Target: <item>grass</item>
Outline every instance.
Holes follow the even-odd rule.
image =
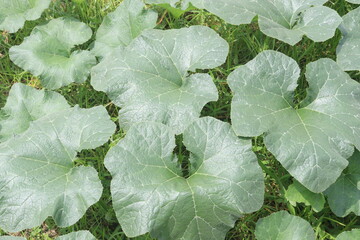
[[[225,23],[215,16],[201,10],[194,10],[177,19],[160,7],[155,7],[159,14],[159,23],[157,28],[163,29],[178,28],[194,25],[206,25],[217,31],[230,44],[230,53],[226,62],[223,66],[207,71],[213,77],[220,94],[220,101],[208,103],[202,112],[202,116],[212,116],[225,121],[230,122],[229,114],[232,95],[226,82],[226,78],[237,66],[245,64],[256,56],[260,51],[271,49],[279,51],[295,59],[303,69],[295,97],[296,104],[305,97],[307,84],[304,74],[306,65],[311,62],[325,57],[335,59],[336,47],[341,37],[340,31],[337,32],[335,37],[323,43],[315,43],[305,38],[300,43],[293,47],[268,37],[260,32],[256,21],[249,25],[233,26]],[[343,231],[360,227],[360,218],[352,214],[344,218],[336,217],[330,210],[328,205],[319,213],[314,212],[311,207],[300,204],[295,207],[288,203],[284,196],[286,189],[292,182],[292,178],[288,173],[263,145],[262,138],[253,138],[253,148],[259,159],[259,163],[264,172],[266,188],[264,205],[259,211],[245,216],[238,220],[234,228],[230,230],[226,238],[227,240],[254,239],[254,228],[257,220],[279,210],[286,210],[309,221],[314,228],[318,239],[333,239]],[[58,0],[53,2],[50,8],[45,12],[40,20],[26,23],[25,27],[16,34],[1,34],[0,39],[0,107],[4,106],[9,89],[15,82],[22,82],[37,88],[42,88],[37,78],[17,67],[9,60],[8,51],[11,46],[20,44],[36,25],[44,23],[49,19],[64,16],[69,16],[77,18],[86,23],[95,31],[101,23],[104,16],[115,9],[122,1],[112,0],[94,0],[82,1]],[[58,228],[50,218],[41,226],[36,228],[17,233],[30,239],[52,239],[59,235],[78,230],[88,229],[99,239],[127,239],[120,226],[112,209],[111,204],[110,186],[111,176],[104,166],[103,161],[106,151],[125,135],[121,130],[107,144],[94,150],[81,151],[75,164],[91,165],[95,167],[98,171],[105,190],[100,201],[89,209],[85,215],[78,223],[71,227],[62,229]],[[118,108],[112,104],[104,93],[96,92],[87,81],[85,84],[73,84],[57,91],[63,94],[71,105],[79,105],[85,108],[101,105],[106,106],[114,121],[116,121]],[[343,15],[356,7],[343,0],[330,1],[327,5]],[[349,73],[355,80],[360,81],[360,72]],[[152,239],[147,235],[133,239],[141,240]],[[91,41],[81,47],[87,48]],[[0,230],[0,235],[6,234]]]

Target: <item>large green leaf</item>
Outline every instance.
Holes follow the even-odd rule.
[[[95,169],[91,167],[75,166],[74,161],[78,152],[84,149],[92,149],[105,143],[115,130],[115,125],[110,119],[104,107],[97,107],[89,109],[80,109],[78,106],[47,115],[32,122],[27,130],[19,135],[15,136],[0,144],[0,201],[0,228],[12,232],[34,227],[40,225],[48,216],[52,216],[56,224],[62,227],[70,226],[79,220],[90,206],[98,201],[102,193],[102,186]]]
[[[76,231],[78,232],[73,232],[56,238],[56,240],[96,240],[96,238],[88,231]]]
[[[325,198],[323,194],[321,193],[314,193],[310,191],[299,183],[299,182],[295,180],[288,188],[286,191],[285,196],[288,201],[294,206],[298,203],[303,203],[308,206],[311,206],[315,212],[318,212],[322,210],[324,206],[325,202]]]
[[[315,240],[315,234],[311,226],[308,222],[303,219],[299,217],[290,215],[287,211],[281,211],[272,214],[269,216],[261,219],[257,222],[256,226],[255,235],[257,240]]]
[[[231,73],[228,79],[230,87],[234,93],[232,104],[231,116],[234,129],[239,136],[258,136],[265,133],[264,143],[286,169],[301,183],[310,190],[317,193],[322,192],[334,183],[348,164],[347,159],[353,154],[353,144],[360,150],[360,88],[360,84],[353,80],[333,61],[329,59],[322,59],[308,65],[306,74],[309,85],[307,97],[300,108],[295,108],[293,96],[301,70],[294,60],[281,53],[273,51],[264,51],[253,60]]]
[[[14,46],[10,48],[10,59],[17,65],[35,75],[40,77],[43,86],[49,89],[56,89],[69,84],[73,82],[80,83],[84,82],[88,77],[92,66],[96,64],[96,58],[88,51],[78,50],[72,51],[73,47],[86,42],[92,35],[91,29],[86,25],[74,19],[66,18],[58,18],[51,21],[45,25],[35,27],[30,36],[26,38],[22,44],[18,46]]]
[[[260,30],[267,35],[285,42],[291,45],[298,43],[304,35],[316,42],[321,42],[333,37],[337,28],[342,20],[336,11],[322,5],[328,0],[240,0],[187,0],[182,2],[186,8],[190,2],[195,6],[199,8],[205,9],[223,19],[228,23],[237,25],[250,23],[255,16],[259,15],[259,22]],[[150,3],[169,3],[169,0],[162,0],[152,1],[146,0]]]
[[[250,213],[256,211],[262,206],[264,191],[263,174],[251,149],[251,141],[238,139],[229,125],[213,118],[202,118],[192,123],[185,131],[183,135],[185,147],[191,152],[190,159],[190,177],[184,178],[177,164],[177,157],[173,152],[175,145],[175,137],[171,129],[160,123],[140,123],[132,126],[123,140],[109,151],[105,159],[105,165],[113,177],[111,188],[114,209],[122,228],[128,237],[134,237],[149,232],[152,236],[161,240],[191,239],[214,240],[224,239],[226,233],[243,213]]]
[[[46,115],[70,108],[70,107],[63,96],[55,92],[41,90],[37,90],[29,86],[22,84],[14,84],[10,91],[6,104],[2,110],[5,115],[4,119],[0,119],[0,142],[1,142],[16,134],[19,134],[25,131],[29,126],[31,122]]]
[[[337,62],[343,69],[347,71],[356,70],[360,70],[360,6],[358,8],[350,12],[343,17],[343,22],[340,28],[343,35],[343,37],[337,48]]]
[[[35,20],[39,18],[44,10],[49,7],[51,0],[0,0],[0,29],[8,32],[13,33],[17,31],[24,26],[25,21],[30,20]]]
[[[181,133],[193,120],[198,118],[204,105],[210,101],[217,101],[218,93],[210,75],[202,73],[190,74],[197,69],[207,69],[216,67],[224,63],[228,53],[228,44],[212,29],[202,26],[192,26],[194,27],[172,30],[147,30],[137,38],[124,50],[119,49],[107,57],[99,64],[93,68],[91,83],[96,90],[106,92],[112,101],[121,108],[119,115],[120,124],[126,129],[135,122],[152,121],[161,122],[172,127],[176,133]]]
[[[122,48],[128,46],[134,38],[140,35],[143,30],[154,28],[158,17],[157,13],[151,10],[144,10],[145,4],[140,0],[124,0],[115,11],[107,15],[97,31],[95,44],[93,50],[96,55],[102,57],[108,55],[117,48]]]
[[[336,240],[358,240],[360,237],[360,229],[354,229],[350,231],[346,231],[342,233],[337,236]]]
[[[349,165],[347,169],[345,169],[341,175],[334,184],[329,187],[325,192],[328,198],[328,200],[331,210],[338,216],[343,217],[353,212],[360,217],[360,152],[356,150],[354,154],[349,160]]]

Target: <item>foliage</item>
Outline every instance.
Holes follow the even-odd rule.
[[[321,211],[324,207],[325,202],[325,198],[322,193],[314,193],[310,191],[299,183],[299,182],[295,180],[288,188],[285,194],[285,196],[290,203],[294,206],[296,206],[296,203],[304,203],[304,204],[312,207],[315,212],[317,212]]]
[[[206,10],[217,15],[229,23],[237,25],[242,24],[249,24],[255,16],[258,16],[260,29],[264,33],[269,36],[281,40],[293,46],[300,41],[304,35],[313,40],[319,42],[324,41],[334,36],[336,29],[341,22],[341,18],[336,11],[322,5],[327,1],[325,0],[312,0],[308,1],[300,0],[275,0],[271,1],[265,0],[219,0],[215,1],[211,0],[186,0],[182,3],[185,9],[190,1],[195,6]],[[159,0],[151,1],[147,1],[151,3],[168,3],[170,0]]]
[[[359,45],[360,39],[360,7],[350,12],[343,17],[343,22],[340,28],[343,34],[343,38],[339,44],[337,51],[337,62],[343,69],[347,71],[356,70],[360,70],[360,43]]]
[[[188,74],[198,69],[207,69],[219,66],[224,62],[228,53],[228,44],[211,29],[203,26],[193,26],[188,28],[169,30],[148,30],[133,41],[124,50],[118,49],[93,68],[92,73],[91,83],[96,90],[106,92],[113,103],[121,107],[119,114],[120,125],[127,130],[134,122],[153,121],[160,122],[172,127],[175,133],[180,133],[193,121],[198,118],[203,107],[207,102],[218,100],[218,93],[210,75],[202,73]]]
[[[39,18],[44,10],[49,6],[51,0],[16,0],[12,1],[6,0],[0,0],[0,29],[12,33],[16,32],[24,26],[25,21],[30,20],[35,20]]]
[[[44,116],[70,108],[66,100],[61,94],[54,92],[41,90],[37,90],[31,87],[20,84],[14,84],[10,91],[6,105],[2,109],[3,115],[3,119],[0,120],[0,143],[14,135],[20,134],[29,128],[30,123]]]
[[[119,239],[152,240],[151,235],[160,239],[252,239],[266,237],[330,240],[341,239],[358,239],[360,235],[358,174],[359,142],[359,90],[357,18],[357,1],[295,0],[218,1],[198,0],[74,0],[54,1],[24,0],[0,1],[0,29],[5,30],[0,36],[0,108],[0,145],[0,226],[9,231],[9,226],[22,232],[10,233],[0,230],[0,235],[21,236],[30,240],[49,240],[55,238],[95,238],[88,232],[78,230],[89,229],[97,239]],[[276,97],[267,94],[253,95],[253,88],[280,90],[290,106],[286,110],[265,116],[260,123],[250,117],[259,114],[260,105],[272,110],[279,106]],[[238,119],[230,118],[231,101],[233,106],[247,98],[263,96],[254,108],[232,108],[240,117],[249,118],[243,128],[238,126]],[[167,177],[166,169],[153,167],[155,162],[172,169],[175,178],[159,186],[158,182]],[[75,68],[70,56],[78,53],[90,56]],[[257,128],[265,122],[268,128],[250,136],[243,133]],[[166,159],[149,151],[159,151],[166,147]],[[254,64],[268,53],[268,64]],[[234,25],[224,22],[239,21],[248,17],[246,24]],[[132,71],[136,69],[154,73],[153,77]],[[142,166],[132,160],[134,156],[150,165]],[[178,84],[169,93],[167,80]],[[98,59],[101,63],[94,68],[91,81],[86,81]],[[275,85],[274,76],[289,87]],[[252,71],[238,75],[253,63]],[[231,185],[230,181],[244,180],[241,185]],[[206,61],[196,61],[200,55],[207,55]],[[250,137],[257,159],[251,151]],[[230,89],[226,80],[233,78]],[[56,89],[56,93],[39,89]],[[285,54],[269,52],[269,48]],[[194,62],[200,63],[201,67],[190,65]],[[127,154],[111,154],[121,150]],[[122,147],[132,150],[130,155]],[[299,121],[294,125],[294,115]],[[203,176],[201,171],[212,174]],[[58,170],[63,163],[64,169]]]
[[[148,232],[153,236],[159,239],[223,239],[228,229],[233,227],[235,220],[243,214],[257,211],[263,203],[264,186],[262,173],[251,148],[250,141],[239,140],[232,130],[230,125],[212,118],[201,118],[190,125],[183,134],[184,145],[190,152],[190,166],[188,167],[189,177],[185,178],[181,170],[177,165],[177,156],[172,153],[175,146],[175,137],[171,129],[159,123],[143,123],[134,125],[129,131],[124,139],[115,147],[110,150],[105,159],[105,165],[112,175],[113,179],[111,188],[115,212],[127,236],[132,237],[138,236]]]
[[[329,187],[325,192],[325,193],[328,198],[329,205],[333,212],[338,216],[343,217],[347,215],[351,212],[353,212],[358,216],[360,216],[360,168],[359,164],[360,158],[360,153],[357,149],[354,154],[349,160],[349,164],[348,166],[334,184]]]
[[[345,0],[351,3],[358,4],[360,4],[360,0]]]
[[[114,124],[110,121],[106,111],[102,106],[89,109],[82,109],[76,106],[40,117],[29,124],[29,128],[20,134],[14,136],[0,144],[0,164],[2,171],[0,175],[0,200],[0,227],[5,230],[13,232],[40,225],[48,216],[52,216],[58,225],[64,227],[72,225],[82,217],[88,208],[99,200],[103,188],[94,167],[75,166],[76,153],[84,149],[96,148],[106,142],[115,129]],[[29,101],[26,96],[17,96],[24,101]],[[15,84],[14,88],[28,87]],[[14,90],[15,94],[27,92]],[[34,95],[44,95],[40,93]]]
[[[144,10],[145,5],[144,5],[141,0],[124,0],[115,11],[108,14],[104,19],[97,31],[93,51],[98,56],[103,57],[110,54],[112,52],[117,48],[123,48],[129,45],[133,39],[137,37],[146,29],[150,29],[156,27],[157,13],[151,10]]]
[[[37,26],[32,32],[30,36],[26,38],[22,44],[18,46],[13,46],[10,50],[10,57],[13,62],[20,67],[30,72],[36,76],[39,76],[44,87],[50,89],[56,89],[74,82],[79,83],[83,83],[89,76],[91,67],[96,64],[96,59],[89,51],[77,50],[72,52],[72,48],[89,40],[92,35],[91,29],[85,24],[70,18],[60,18],[52,20],[46,24],[41,26]]]
[[[0,240],[25,240],[25,238],[21,237],[7,236],[0,236]]]
[[[58,237],[57,240],[96,240],[96,238],[88,231],[77,231],[79,232],[74,232]]]
[[[266,133],[264,140],[267,147],[290,173],[302,184],[310,190],[317,193],[322,192],[334,183],[348,164],[347,158],[351,156],[354,150],[353,144],[360,149],[359,137],[360,133],[360,99],[356,97],[360,95],[360,84],[353,80],[333,61],[329,59],[321,59],[308,65],[306,74],[309,85],[307,92],[307,97],[300,105],[300,109],[296,106],[292,97],[297,86],[297,82],[300,74],[300,69],[295,61],[281,53],[273,51],[264,51],[244,66],[240,67],[230,74],[228,79],[229,85],[234,93],[231,114],[233,126],[238,136],[256,136]]]
[[[272,214],[269,216],[259,220],[256,226],[255,233],[257,240],[297,240],[315,240],[315,235],[313,230],[310,224],[303,219],[299,217],[291,215],[285,211],[281,211]]]
[[[337,240],[355,240],[359,238],[360,234],[360,229],[355,229],[351,231],[347,231],[340,234],[336,239]]]

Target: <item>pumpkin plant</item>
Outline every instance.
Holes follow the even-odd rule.
[[[17,45],[9,47],[9,59],[39,82],[35,88],[21,83],[13,84],[0,115],[0,228],[7,232],[15,232],[39,226],[50,216],[57,227],[63,228],[75,225],[102,196],[104,187],[111,195],[114,219],[127,237],[137,237],[147,233],[158,240],[222,240],[239,219],[254,216],[251,221],[255,228],[254,235],[257,239],[285,240],[298,239],[312,240],[320,236],[317,215],[329,208],[337,217],[360,216],[360,167],[360,84],[355,79],[360,69],[360,8],[353,7],[341,17],[325,0],[125,0],[96,24],[68,16],[48,17]],[[228,60],[229,54],[239,56],[247,53],[237,52],[233,42],[227,42],[220,30],[251,23],[276,44],[283,42],[277,51],[269,50],[268,41],[258,53],[252,52],[253,60],[239,65]],[[23,27],[25,22],[38,19],[53,1],[47,0],[0,0],[0,28],[6,38]],[[281,52],[285,48],[294,49],[306,36],[311,48],[337,35],[339,41],[334,45],[332,58],[320,58],[304,64]],[[102,98],[110,102],[85,108],[70,103],[60,93],[72,92],[79,85],[90,91],[103,92]],[[279,177],[264,164],[268,159],[257,159],[251,141],[263,140],[267,156],[274,156],[289,174]],[[197,21],[192,12],[210,12],[217,23],[213,26],[201,20],[202,25],[185,24],[173,25],[162,22],[168,10],[177,21],[182,18]],[[206,115],[206,108],[223,97],[218,88],[227,88],[230,97],[226,104],[232,107],[220,120]],[[271,203],[264,207],[266,214],[258,214],[270,189],[264,182],[269,176],[280,182],[279,193],[270,199],[283,210],[270,214],[275,209]],[[105,151],[97,169],[86,161],[78,161],[79,153],[102,146]],[[58,240],[94,240],[96,234],[85,230],[61,235]],[[359,229],[346,229],[336,234],[331,239],[360,239]],[[294,208],[302,203],[310,213],[297,216]],[[22,237],[0,236],[0,240],[25,239]],[[160,7],[166,9],[160,20],[157,11]],[[303,97],[296,96],[300,88],[305,92]],[[360,0],[347,0],[351,4],[360,4]],[[117,114],[109,116],[108,109],[114,109]],[[291,179],[285,184],[280,183],[283,178]],[[225,63],[229,68],[221,70]]]

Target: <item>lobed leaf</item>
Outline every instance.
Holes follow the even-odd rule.
[[[340,24],[342,20],[336,11],[322,5],[328,0],[241,0],[219,0],[215,1],[211,0],[186,0],[182,2],[186,8],[190,2],[196,7],[207,10],[223,19],[227,22],[235,25],[251,23],[255,16],[258,16],[260,29],[263,33],[271,37],[278,39],[291,45],[294,45],[300,41],[304,35],[316,42],[321,42],[329,39],[334,36],[337,28]],[[148,3],[169,3],[170,0],[163,0],[151,1],[147,0]],[[170,1],[173,3],[178,1]]]
[[[225,62],[229,47],[225,40],[210,28],[202,26],[191,26],[193,27],[173,30],[146,30],[125,49],[115,51],[92,69],[91,83],[96,90],[106,92],[112,101],[122,108],[119,113],[119,122],[126,130],[135,122],[152,121],[161,122],[173,128],[176,133],[180,133],[193,121],[198,118],[203,107],[207,102],[218,100],[218,93],[210,75],[202,73],[190,74],[198,69],[207,69],[216,67]]]
[[[91,205],[98,201],[102,193],[102,186],[95,169],[91,167],[75,166],[74,162],[78,151],[97,147],[105,143],[115,130],[115,125],[110,119],[104,107],[97,107],[89,109],[81,109],[77,106],[43,116],[31,122],[27,130],[20,134],[12,137],[0,144],[0,190],[0,228],[8,231],[15,232],[40,225],[48,216],[52,216],[56,224],[61,227],[69,226],[77,222]]]
[[[299,217],[290,215],[287,211],[279,211],[259,220],[256,225],[255,234],[257,240],[316,240],[314,231],[309,223],[303,219]]]
[[[77,45],[83,44],[91,38],[92,32],[90,28],[85,24],[74,19],[66,18],[57,18],[44,25],[35,27],[30,36],[26,38],[22,44],[18,46],[14,46],[10,48],[10,58],[16,65],[33,74],[40,77],[42,85],[46,88],[51,89],[56,89],[74,82],[79,83],[83,83],[89,76],[91,67],[96,64],[96,58],[88,51],[79,50],[71,51]]]
[[[325,193],[328,198],[328,202],[331,209],[337,216],[342,217],[347,215],[352,212],[359,216],[360,216],[360,157],[360,153],[357,149],[353,156],[349,160],[349,166],[343,172],[336,182],[327,189]]]
[[[96,240],[96,238],[88,231],[86,231],[82,230],[84,231],[79,231],[70,233],[56,238],[56,240]]]
[[[152,236],[161,240],[174,239],[200,239],[215,240],[224,239],[227,231],[234,226],[235,221],[243,214],[256,211],[262,206],[264,191],[263,175],[251,146],[251,141],[237,139],[230,125],[209,117],[199,119],[192,123],[183,134],[185,147],[191,152],[190,160],[191,164],[190,177],[184,178],[180,169],[177,165],[177,156],[172,153],[175,147],[175,137],[171,129],[160,123],[151,122],[134,124],[130,129],[125,138],[109,151],[105,159],[105,165],[113,177],[111,188],[114,209],[124,232],[129,237],[135,237],[150,231]]]
[[[347,158],[352,155],[354,146],[360,150],[360,96],[360,84],[350,78],[336,63],[329,59],[321,59],[308,65],[306,74],[309,85],[307,97],[302,103],[300,108],[296,108],[293,99],[293,95],[300,73],[300,69],[295,61],[281,53],[272,51],[264,51],[253,60],[237,69],[229,75],[228,82],[230,87],[234,93],[232,104],[231,116],[234,130],[240,136],[258,136],[265,133],[264,142],[267,147],[296,180],[313,192],[317,193],[322,192],[334,183],[348,164]]]
[[[0,121],[0,143],[13,136],[19,134],[27,130],[31,122],[47,115],[70,108],[64,97],[58,93],[49,91],[37,90],[29,86],[22,84],[14,84],[9,93],[6,104],[2,110],[2,111],[5,116]]]
[[[356,9],[351,11],[343,17],[343,22],[340,27],[343,37],[339,44],[337,48],[337,62],[345,71],[360,70],[360,6]]]
[[[131,41],[140,35],[143,30],[154,28],[158,17],[157,13],[151,10],[144,10],[145,4],[140,0],[124,0],[114,12],[108,14],[105,18],[97,31],[95,44],[93,50],[96,56],[104,57],[112,52],[117,48],[123,48],[129,45]]]
[[[298,181],[294,180],[293,184],[290,185],[287,190],[285,194],[286,199],[294,206],[296,206],[296,203],[303,203],[308,206],[311,206],[315,212],[318,212],[322,210],[324,206],[325,202],[325,198],[323,194],[321,193],[314,193],[310,191],[299,183]]]
[[[7,32],[14,33],[24,26],[26,20],[35,20],[41,17],[42,12],[50,6],[51,0],[0,0],[0,30],[7,31]]]
[[[360,229],[354,229],[350,231],[346,231],[342,233],[337,236],[336,240],[355,240],[359,239],[360,233]]]

